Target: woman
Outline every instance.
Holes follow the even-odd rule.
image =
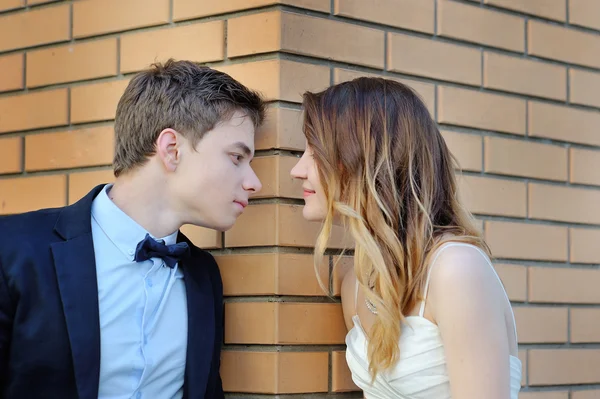
[[[303,214],[306,219],[324,223],[315,247],[315,259],[322,257],[333,224],[342,224],[351,234],[355,243],[353,272],[346,273],[342,285],[342,306],[348,328],[346,357],[354,381],[364,392],[366,398],[455,399],[516,399],[520,388],[521,364],[518,358],[515,322],[509,300],[489,258],[489,249],[473,224],[472,217],[459,203],[454,172],[455,165],[442,137],[424,104],[410,88],[398,82],[377,78],[361,78],[333,86],[322,92],[304,94],[306,151],[290,174],[303,182],[305,203]]]

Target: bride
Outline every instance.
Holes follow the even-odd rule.
[[[348,330],[346,358],[354,381],[367,398],[442,399],[517,399],[521,380],[521,363],[517,356],[516,328],[511,306],[502,284],[491,263],[489,249],[472,222],[472,216],[459,204],[454,172],[455,165],[442,137],[424,104],[410,88],[398,82],[379,78],[361,78],[333,86],[320,93],[304,93],[304,132],[307,141],[306,150],[291,172],[292,176],[302,181],[305,201],[303,217],[324,223],[315,247],[315,259],[320,259],[326,247],[333,223],[343,225],[354,238],[354,267],[344,278],[342,285],[342,306]]]

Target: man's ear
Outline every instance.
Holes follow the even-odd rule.
[[[163,165],[167,171],[174,172],[179,164],[181,157],[180,149],[181,143],[181,137],[178,132],[170,128],[162,130],[156,141],[156,152]]]

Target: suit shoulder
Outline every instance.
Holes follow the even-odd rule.
[[[3,248],[8,249],[18,247],[20,243],[26,242],[30,242],[37,237],[43,237],[52,232],[62,208],[50,208],[18,214],[0,216],[0,234],[3,238],[0,242],[0,252]]]

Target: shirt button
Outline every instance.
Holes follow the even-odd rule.
[[[141,399],[142,395],[142,393],[138,391],[136,395],[136,399]]]
[[[148,287],[152,287],[153,285],[152,280],[147,280],[147,282],[146,282]]]
[[[128,254],[133,256],[135,252],[134,250],[130,250],[129,249]]]

